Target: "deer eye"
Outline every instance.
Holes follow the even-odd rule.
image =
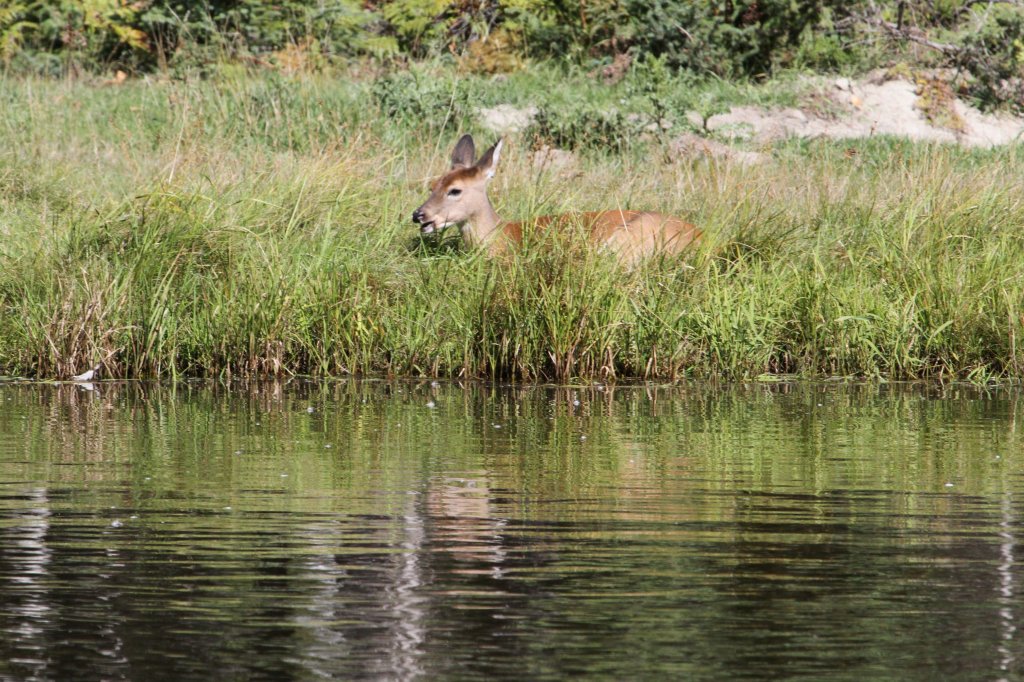
[[[461,195],[462,191],[462,190],[457,188],[453,188],[448,191],[447,196],[452,197],[457,197]]]

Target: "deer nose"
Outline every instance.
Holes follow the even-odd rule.
[[[412,219],[414,223],[420,224],[424,221],[424,217],[423,213],[421,209],[416,209],[412,215]]]

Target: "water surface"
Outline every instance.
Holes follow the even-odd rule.
[[[1012,680],[1024,675],[1021,538],[1024,491],[1020,393],[958,387],[813,384],[758,386],[524,388],[371,382],[295,383],[253,386],[178,384],[0,385],[0,676],[6,679],[553,679],[584,674],[592,678]]]

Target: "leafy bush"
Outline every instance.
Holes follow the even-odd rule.
[[[0,54],[8,58],[20,50],[59,52],[84,64],[150,68],[180,55],[226,56],[233,57],[269,54],[291,44],[314,41],[329,56],[406,54],[421,57],[450,49],[460,53],[490,42],[502,43],[501,50],[543,57],[570,54],[583,59],[629,52],[665,57],[668,66],[718,74],[758,73],[787,58],[808,28],[816,26],[825,7],[839,0],[817,0],[796,3],[789,0],[716,0],[712,2],[680,2],[676,0],[597,0],[585,3],[567,0],[387,0],[369,4],[353,0],[280,0],[271,4],[257,0],[213,0],[200,4],[183,0],[142,0],[130,4],[119,0],[19,0],[0,11]]]
[[[606,108],[598,104],[586,102],[571,108],[552,106],[541,108],[530,130],[539,142],[563,148],[598,147],[616,149],[623,147],[627,142],[642,133],[646,119],[635,114],[627,114],[618,108]]]
[[[981,25],[979,30],[968,32],[963,39],[964,50],[958,60],[974,77],[966,89],[985,106],[1008,102],[1017,109],[1024,109],[1024,8],[1016,6],[996,6],[978,17]]]
[[[207,59],[266,54],[305,40],[316,39],[328,54],[389,53],[395,50],[394,40],[381,37],[372,25],[377,15],[363,9],[358,0],[336,0],[328,4],[311,0],[283,0],[269,4],[258,0],[212,0],[203,4],[181,0],[142,0],[132,3],[115,0],[23,0],[0,10],[0,56],[9,60],[20,50],[58,52],[75,64],[100,67],[111,65],[128,68],[151,68],[179,56]]]
[[[411,58],[450,56],[466,71],[493,73],[520,69],[529,58],[567,61],[586,68],[642,62],[649,56],[668,71],[720,77],[757,77],[783,65],[854,69],[906,60],[954,66],[970,74],[969,92],[984,104],[1024,106],[1024,9],[1018,3],[920,0],[873,2],[866,0],[382,0],[279,0],[269,3],[258,0],[136,0],[7,0],[0,9],[0,58],[14,68],[47,72],[118,69],[143,71],[161,69],[213,71],[211,64],[230,62],[276,68],[286,72],[321,70],[354,57]],[[601,131],[619,124],[611,113],[596,120]]]
[[[95,63],[116,60],[131,60],[133,55],[147,52],[150,48],[149,35],[139,27],[141,10],[140,5],[124,3],[113,0],[51,0],[31,2],[16,2],[0,12],[0,54],[9,61],[19,49],[30,47],[37,49],[56,49],[75,62]]]
[[[807,2],[792,2],[788,0],[751,0],[747,2],[722,1],[681,3],[670,0],[630,0],[625,4],[629,19],[623,30],[622,41],[640,52],[666,56],[669,65],[698,72],[722,75],[754,74],[768,71],[775,62],[786,61],[798,44],[806,28],[816,24],[826,3],[835,0],[814,0]]]
[[[370,90],[381,112],[391,119],[434,128],[446,128],[461,125],[470,113],[468,87],[465,81],[426,72],[416,69],[387,73],[375,80]]]

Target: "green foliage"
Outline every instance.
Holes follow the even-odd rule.
[[[539,143],[570,149],[589,147],[620,150],[641,135],[650,120],[635,113],[628,113],[617,107],[606,107],[598,103],[584,101],[572,106],[548,106],[541,108],[530,131]]]
[[[0,7],[0,59],[7,62],[21,49],[27,33],[36,28],[37,24],[24,18],[28,5],[24,2],[14,2],[5,7]]]
[[[634,48],[639,52],[666,56],[670,65],[698,72],[722,75],[755,74],[766,72],[776,63],[788,61],[805,30],[817,23],[826,1],[794,2],[790,0],[753,0],[746,2],[727,0],[699,3],[682,3],[669,0],[630,0],[624,4],[630,21],[623,23],[621,42]]]
[[[112,59],[130,59],[133,53],[146,53],[150,47],[147,34],[139,27],[140,5],[121,2],[117,0],[36,0],[15,3],[0,11],[0,42],[5,60],[9,60],[19,48],[46,46],[50,49],[57,48],[76,63],[104,63]]]
[[[444,168],[455,130],[430,136],[412,115],[380,116],[362,84],[321,77],[288,78],[276,75],[212,81],[129,81],[119,88],[96,88],[75,80],[4,80],[0,93],[0,333],[0,374],[63,378],[103,357],[117,376],[386,373],[568,380],[591,376],[675,378],[690,375],[748,378],[768,373],[961,378],[1024,377],[1024,245],[1023,156],[1014,148],[983,151],[904,143],[881,137],[839,144],[806,141],[776,148],[773,161],[751,168],[732,163],[666,163],[625,139],[619,151],[582,151],[567,175],[536,171],[525,148],[511,139],[492,187],[499,213],[510,218],[614,207],[654,209],[685,216],[704,230],[705,243],[680,258],[656,259],[626,271],[605,254],[585,248],[571,232],[551,238],[529,234],[525,249],[504,261],[422,243],[407,216],[426,195],[425,180]],[[550,72],[544,80],[568,102],[602,86],[572,80],[556,81]],[[468,101],[481,101],[484,80],[465,77],[462,81]],[[653,85],[623,84],[616,95],[659,90],[656,66]],[[716,83],[716,97],[739,96]]]
[[[444,24],[438,21],[438,17],[443,16],[451,3],[447,0],[394,0],[382,4],[381,15],[391,26],[405,50],[422,54],[426,47],[438,44],[445,36]]]
[[[795,49],[789,49],[787,62],[797,67],[806,67],[822,69],[844,70],[868,65],[872,62],[863,41],[857,41],[837,29],[836,19],[845,18],[842,11],[835,7],[827,6],[822,8],[816,23],[806,25],[796,42]]]
[[[462,126],[470,113],[470,97],[467,81],[427,70],[412,69],[388,73],[373,81],[371,92],[381,112],[387,117],[409,124],[441,129]]]
[[[878,2],[830,0],[714,0],[706,2],[666,0],[387,0],[368,3],[357,0],[212,0],[202,3],[178,0],[13,0],[0,9],[0,59],[17,69],[42,72],[170,69],[174,73],[214,74],[224,62],[279,69],[287,73],[321,71],[356,57],[432,59],[453,57],[463,70],[481,73],[509,72],[525,67],[529,58],[567,62],[592,70],[603,65],[635,63],[708,78],[760,77],[782,66],[856,70],[912,58],[918,66],[953,65],[968,75],[967,90],[983,104],[1019,106],[1024,99],[1024,9],[1013,3],[966,3],[961,0]],[[621,123],[613,112],[604,117],[583,111],[584,118],[598,127],[597,140],[614,136]],[[577,136],[550,111],[545,124],[552,138]],[[663,106],[649,94],[645,99],[656,109]],[[907,45],[930,45],[912,54]],[[701,108],[713,112],[715,102]]]
[[[973,77],[967,90],[984,105],[990,106],[1007,102],[1019,110],[1024,110],[1024,6],[995,5],[984,12],[976,12],[976,21],[980,23],[978,30],[971,31],[962,37],[966,49],[961,57],[962,64]]]
[[[318,40],[318,47],[328,55],[383,54],[394,52],[394,40],[384,39],[369,25],[377,18],[355,0],[339,0],[329,3],[295,0],[267,3],[256,0],[225,0],[197,3],[180,0],[143,0],[131,4],[120,0],[36,0],[20,2],[0,11],[0,43],[7,59],[17,50],[58,52],[74,63],[88,67],[116,65],[128,68],[148,68],[177,59],[196,64],[216,59],[261,56],[304,41]]]

